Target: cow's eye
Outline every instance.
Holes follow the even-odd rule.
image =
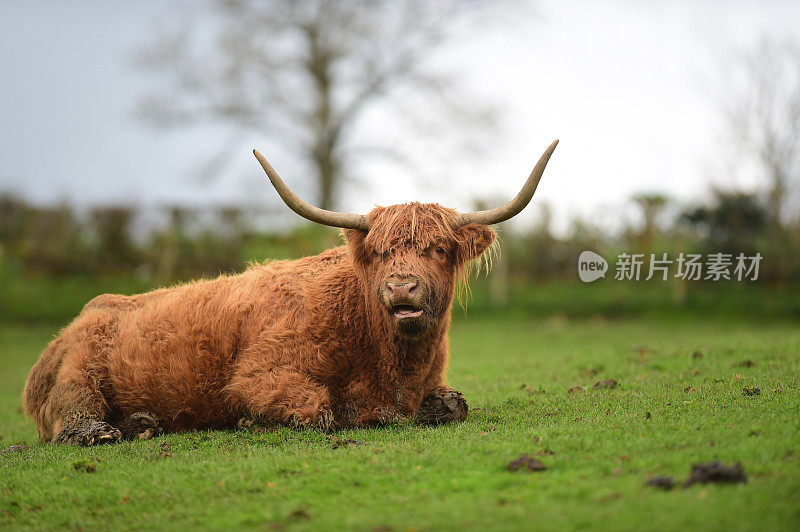
[[[440,257],[445,255],[446,254],[446,250],[445,249],[443,246],[437,246],[435,249],[435,253]]]

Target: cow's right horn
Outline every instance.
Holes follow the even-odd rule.
[[[283,181],[260,152],[253,150],[255,156],[265,171],[277,192],[289,208],[299,215],[311,221],[325,225],[334,227],[356,229],[367,231],[368,225],[366,216],[356,214],[331,211],[316,207],[306,202],[296,195]]]

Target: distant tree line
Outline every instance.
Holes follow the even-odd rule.
[[[67,205],[37,206],[10,195],[0,196],[0,266],[14,265],[26,275],[57,277],[106,275],[133,276],[148,284],[156,285],[188,279],[244,270],[250,261],[291,258],[315,253],[342,242],[335,230],[303,223],[287,230],[270,230],[254,222],[251,213],[237,207],[197,210],[174,207],[162,210],[163,222],[146,231],[138,229],[143,213],[132,207],[117,206],[96,208],[80,213]],[[610,260],[618,253],[742,253],[763,255],[759,278],[764,284],[800,284],[800,224],[770,216],[769,199],[755,194],[717,190],[704,204],[677,206],[667,220],[663,212],[670,200],[659,194],[640,194],[630,200],[641,210],[640,220],[611,235],[582,220],[574,220],[567,235],[555,235],[547,215],[534,227],[501,228],[501,253],[493,271],[501,281],[495,288],[499,299],[509,283],[575,280],[577,258],[583,250],[594,250]]]
[[[503,251],[510,277],[545,280],[574,277],[577,258],[584,249],[601,253],[610,261],[619,253],[667,254],[676,258],[681,252],[707,255],[719,253],[735,257],[741,253],[751,257],[760,252],[762,259],[758,280],[767,284],[800,284],[800,220],[791,221],[773,216],[770,209],[770,195],[764,194],[716,189],[704,203],[677,205],[662,194],[639,194],[630,199],[640,212],[639,222],[631,222],[618,234],[609,234],[580,219],[574,220],[568,236],[561,238],[555,237],[547,221],[533,228],[505,231]]]
[[[13,196],[1,195],[0,200],[0,265],[16,265],[27,275],[42,275],[58,278],[73,276],[135,276],[146,283],[160,284],[193,278],[211,276],[243,270],[251,260],[295,257],[317,252],[335,243],[338,237],[333,231],[307,226],[298,227],[291,231],[270,232],[257,230],[243,209],[232,207],[193,210],[179,207],[164,208],[162,214],[166,221],[143,233],[136,227],[145,213],[131,206],[115,206],[94,208],[80,213],[68,205],[48,206],[33,205]]]

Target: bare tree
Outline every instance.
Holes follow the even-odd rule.
[[[450,0],[387,0],[379,2],[361,0],[210,0],[202,10],[195,2],[187,11],[195,16],[176,31],[162,37],[144,52],[142,63],[164,75],[170,85],[155,90],[141,101],[141,113],[150,123],[165,126],[217,123],[233,126],[234,134],[221,146],[221,153],[210,161],[207,171],[218,174],[227,154],[242,142],[242,134],[257,132],[297,150],[314,168],[318,205],[327,209],[333,208],[352,157],[378,156],[402,159],[400,131],[428,132],[428,138],[436,136],[438,117],[459,118],[462,126],[448,134],[463,134],[471,124],[484,127],[491,122],[492,109],[460,94],[455,79],[431,68],[429,59],[448,39],[456,22],[475,12],[481,2]],[[389,126],[378,135],[356,134],[368,113],[393,109]],[[422,127],[410,128],[400,120],[423,121]]]
[[[726,80],[725,90],[730,95],[725,104],[727,121],[738,151],[748,159],[769,183],[768,202],[773,224],[778,227],[787,216],[786,206],[792,199],[790,193],[800,188],[800,45],[793,40],[781,41],[765,39],[756,47],[738,57]]]
[[[658,219],[661,213],[668,202],[668,198],[664,195],[659,193],[639,193],[632,197],[633,202],[641,209],[643,223],[641,230],[638,236],[639,244],[644,251],[651,252],[657,235],[659,231],[658,223]]]

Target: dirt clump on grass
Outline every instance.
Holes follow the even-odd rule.
[[[25,451],[25,450],[29,449],[29,447],[25,445],[18,444],[16,445],[12,445],[5,449],[0,450],[0,454],[8,453],[21,452]]]
[[[80,472],[91,473],[96,472],[97,468],[95,463],[84,460],[79,460],[72,464],[73,469]]]
[[[697,483],[705,484],[710,483],[747,483],[747,478],[742,465],[738,463],[732,466],[726,465],[718,461],[693,465],[691,474],[683,484],[684,488],[689,487]]]
[[[746,387],[742,390],[743,395],[748,396],[756,396],[760,395],[761,391],[759,388],[754,387],[750,388]]]
[[[674,479],[670,476],[664,475],[659,475],[653,477],[648,480],[647,485],[649,486],[668,491],[673,489],[675,487],[675,483]]]
[[[332,435],[327,437],[328,441],[331,441],[331,449],[337,449],[342,447],[359,446],[369,445],[369,443],[353,439],[347,438],[339,438]]]
[[[172,456],[171,445],[166,441],[161,443],[160,448],[160,452],[158,453],[158,457],[161,458],[167,458]]]
[[[508,463],[507,470],[514,472],[520,470],[525,470],[533,472],[543,471],[548,468],[539,460],[526,453]]]
[[[583,387],[579,386],[580,385],[576,385],[574,386],[573,386],[568,389],[568,393],[583,393],[584,391]]]
[[[617,381],[613,379],[607,379],[600,381],[596,382],[593,387],[595,390],[602,389],[615,389],[618,385]]]
[[[688,478],[683,482],[682,487],[687,488],[695,484],[721,483],[726,484],[743,483],[747,483],[747,477],[741,464],[729,465],[724,464],[718,461],[694,464],[691,472]],[[674,480],[671,476],[663,475],[659,475],[651,478],[647,481],[646,485],[652,487],[665,490],[672,490],[676,485]]]

